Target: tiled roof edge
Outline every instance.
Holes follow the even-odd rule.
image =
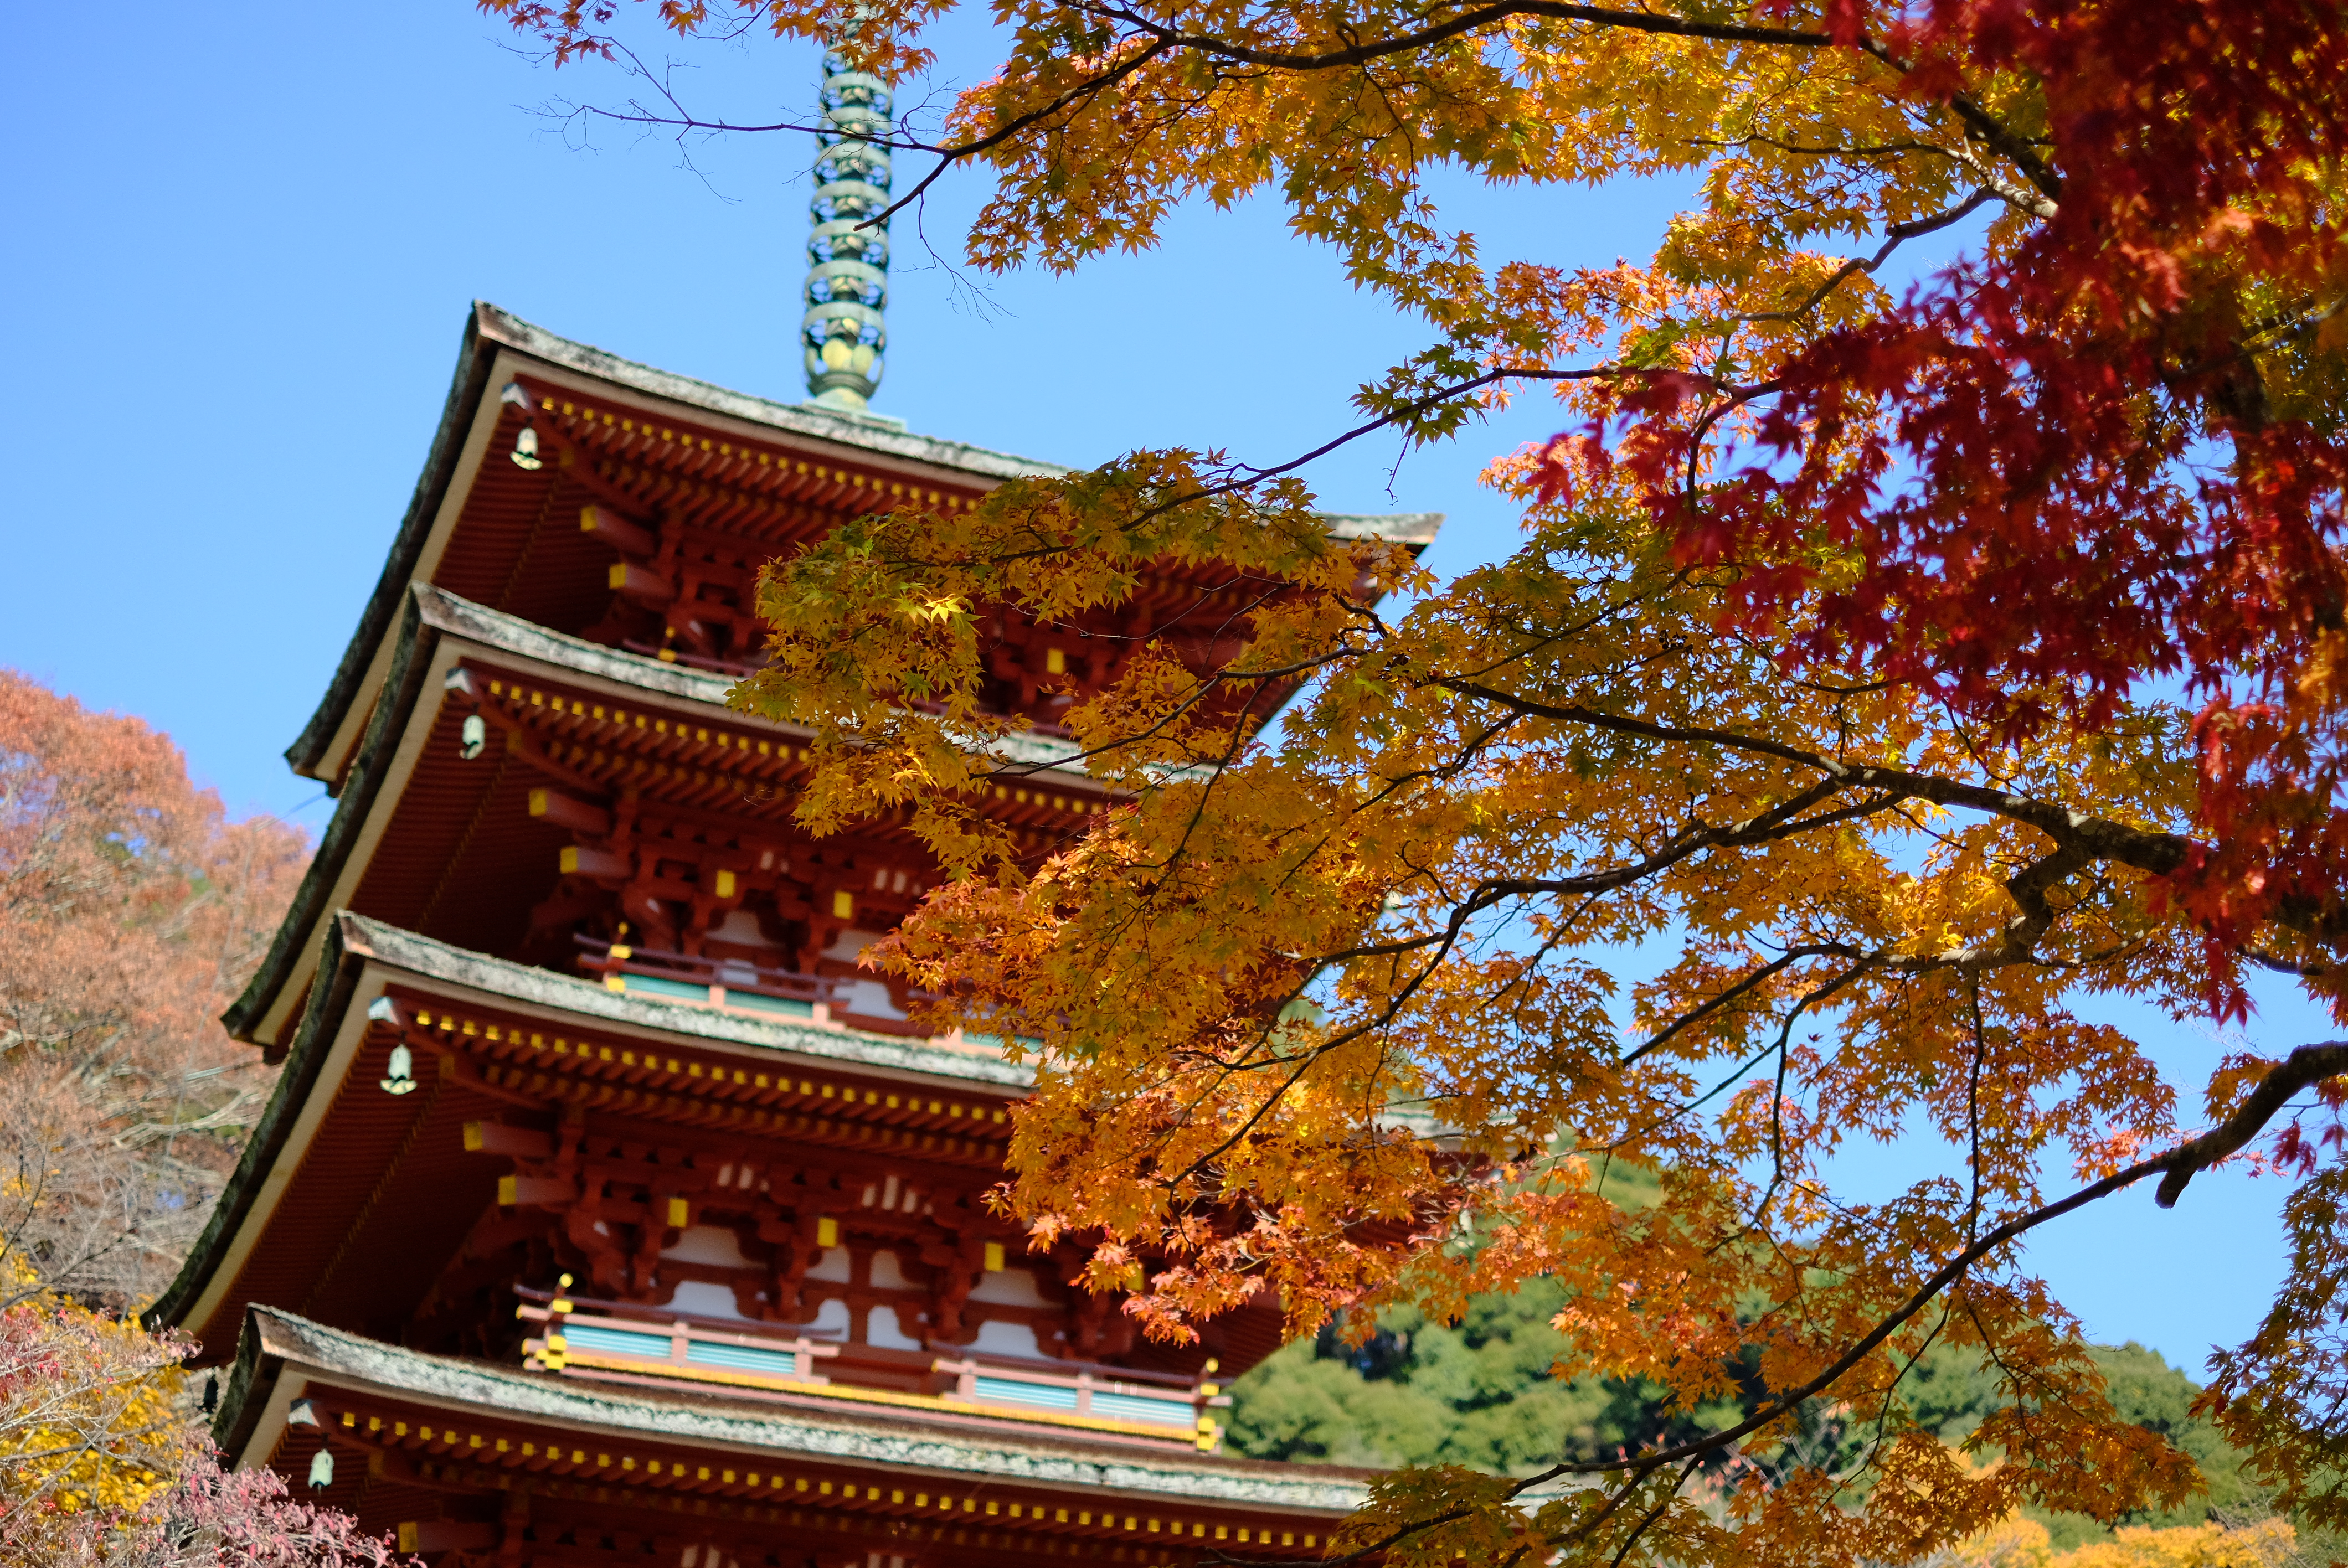
[[[286,982],[301,956],[301,944],[324,916],[329,896],[370,815],[416,697],[417,682],[430,662],[431,643],[437,641],[438,628],[427,628],[412,595],[399,594],[404,610],[381,700],[375,705],[331,818],[268,951],[241,995],[222,1015],[221,1021],[233,1038],[249,1040]]]
[[[889,429],[885,425],[803,405],[778,403],[662,371],[560,336],[482,301],[469,311],[454,375],[424,466],[379,577],[332,680],[303,732],[284,754],[297,774],[312,774],[353,703],[365,696],[358,687],[396,614],[446,493],[499,347],[664,398],[792,434],[963,471],[992,481],[1069,472],[1066,466]],[[1443,513],[1390,515],[1327,514],[1333,531],[1344,538],[1375,536],[1421,549],[1437,535]]]
[[[1341,538],[1375,538],[1420,549],[1435,541],[1447,516],[1440,512],[1372,514],[1320,513],[1332,533]]]
[[[477,304],[468,314],[452,381],[421,472],[378,579],[327,688],[298,738],[283,753],[296,774],[307,775],[317,766],[352,703],[363,698],[360,684],[394,619],[405,608],[400,589],[409,580],[456,468],[473,411],[484,391],[498,344],[483,341],[484,309]]]
[[[425,624],[510,653],[664,694],[724,707],[736,679],[597,644],[479,604],[428,584],[417,583],[412,590]],[[1082,751],[1075,742],[1030,733],[1014,733],[989,740],[989,753],[1020,766],[1062,766],[1074,763]]]
[[[175,1323],[201,1293],[224,1248],[229,1245],[307,1098],[355,983],[357,960],[372,958],[388,967],[512,999],[562,1009],[586,1017],[679,1035],[784,1050],[850,1065],[916,1073],[1017,1091],[1032,1086],[1034,1070],[995,1058],[853,1031],[743,1019],[652,999],[615,994],[592,983],[463,949],[344,910],[326,926],[317,979],[273,1092],[203,1230],[176,1277],[149,1312],[152,1323]]]
[[[412,973],[513,1000],[552,1008],[586,1018],[683,1036],[787,1051],[858,1066],[918,1073],[1023,1091],[1033,1086],[1033,1068],[986,1056],[847,1030],[747,1019],[685,1004],[612,991],[598,983],[461,948],[344,910],[335,919],[343,949]]]
[[[431,584],[418,582],[410,589],[425,623],[506,651],[675,697],[720,705],[736,682],[729,677],[597,644],[481,605]]]
[[[311,1091],[331,1043],[332,1028],[322,1027],[345,1006],[356,976],[346,959],[339,924],[328,923],[317,978],[283,1069],[233,1169],[216,1199],[213,1211],[171,1285],[161,1294],[147,1316],[151,1326],[180,1325],[183,1314],[195,1303],[246,1218],[265,1175],[276,1161]]]
[[[394,1390],[480,1407],[485,1411],[592,1425],[653,1437],[799,1454],[809,1460],[892,1464],[1027,1484],[1078,1487],[1163,1496],[1169,1503],[1202,1500],[1270,1510],[1304,1510],[1325,1514],[1350,1512],[1365,1501],[1369,1472],[1348,1473],[1240,1459],[1185,1460],[1092,1452],[1004,1432],[974,1439],[879,1417],[825,1418],[778,1407],[736,1412],[587,1389],[574,1382],[409,1350],[336,1330],[278,1309],[252,1307],[262,1354]]]
[[[534,357],[657,397],[798,436],[837,443],[887,456],[963,471],[994,480],[1053,475],[1067,471],[1061,466],[954,441],[910,434],[891,427],[893,421],[862,419],[802,404],[788,404],[736,391],[635,362],[593,346],[566,339],[483,301],[474,306],[484,335]]]

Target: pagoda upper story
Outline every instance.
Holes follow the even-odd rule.
[[[767,402],[652,369],[563,340],[482,303],[469,316],[452,391],[418,487],[350,647],[288,761],[344,799],[294,916],[230,1022],[234,1032],[282,1052],[312,976],[329,911],[346,908],[464,947],[568,971],[627,968],[648,986],[733,984],[731,994],[808,1004],[884,1032],[904,1029],[904,998],[856,970],[855,953],[918,903],[937,869],[901,825],[884,822],[815,845],[788,823],[807,735],[724,710],[724,692],[759,658],[751,589],[761,563],[854,516],[912,502],[951,513],[1007,478],[1051,473],[1050,466],[912,435],[870,415]],[[1076,829],[1106,798],[1075,769],[1053,715],[1108,680],[1145,638],[1179,650],[1203,671],[1231,652],[1233,574],[1168,566],[1121,609],[1043,627],[1008,608],[994,611],[987,653],[995,707],[1035,723],[996,791],[995,809],[1038,855]],[[1439,517],[1331,518],[1334,531],[1424,545]]]
[[[761,563],[850,518],[910,503],[949,513],[1045,466],[913,435],[853,407],[771,404],[624,362],[476,305],[427,466],[348,652],[289,760],[335,794],[338,807],[270,954],[227,1021],[285,1070],[204,1237],[156,1313],[203,1340],[205,1363],[238,1358],[221,1427],[232,1453],[312,1477],[369,1525],[412,1526],[442,1563],[629,1561],[678,1513],[735,1521],[719,1561],[1013,1563],[1042,1553],[1158,1563],[1177,1537],[1193,1559],[1219,1540],[1309,1557],[1328,1536],[1334,1481],[1273,1481],[1212,1454],[1220,1384],[1277,1347],[1280,1303],[1250,1301],[1179,1346],[1144,1341],[1117,1298],[1085,1292],[1076,1251],[1039,1255],[988,1202],[1030,1074],[990,1040],[926,1037],[908,991],[860,962],[941,876],[904,821],[880,817],[819,840],[794,821],[811,735],[724,702],[761,647],[750,596]],[[1228,656],[1235,580],[1208,566],[1164,569],[1117,611],[1043,626],[998,609],[989,623],[993,702],[1032,724],[1000,746],[982,808],[1040,857],[1111,803],[1051,721],[1150,638],[1205,668]],[[937,1464],[838,1455],[906,1451],[891,1422],[1001,1474],[942,1488]],[[1069,1470],[1119,1482],[1038,1480],[1035,1442],[1159,1459]],[[790,1412],[812,1435],[788,1465],[741,1436],[759,1409]],[[692,1460],[675,1402],[734,1409],[724,1452]],[[1423,545],[1439,518],[1331,518],[1334,530]],[[527,1379],[601,1391],[504,1402]],[[778,1557],[775,1531],[834,1546]]]

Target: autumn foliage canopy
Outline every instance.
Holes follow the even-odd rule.
[[[93,712],[14,672],[0,669],[0,1568],[377,1568],[406,1560],[339,1512],[294,1500],[273,1471],[223,1471],[183,1359],[196,1348],[180,1334],[152,1331],[139,1314],[177,1269],[272,1087],[273,1072],[229,1039],[217,1019],[267,942],[309,855],[301,831],[264,816],[230,822],[216,794],[195,788],[171,741],[134,718]]]
[[[1420,1471],[1387,1481],[1353,1538],[1401,1562],[1907,1562],[1994,1525],[2023,1501],[2111,1516],[2190,1492],[2190,1463],[2111,1411],[2072,1317],[2033,1273],[2022,1243],[2048,1218],[2114,1200],[2191,1204],[2193,1173],[2229,1156],[2271,1163],[2295,1254],[2274,1312],[2218,1358],[2211,1409],[2302,1521],[2348,1522],[2348,1171],[2337,1126],[2348,1045],[2279,1036],[2250,1007],[2254,973],[2340,1012],[2348,934],[2348,586],[2340,548],[2348,393],[2343,8],[2188,0],[1771,0],[1759,5],[1000,0],[1004,59],[926,138],[942,178],[993,177],[970,260],[1058,267],[1151,241],[1172,203],[1272,190],[1358,282],[1426,323],[1427,349],[1361,390],[1359,414],[1413,440],[1455,436],[1485,400],[1552,392],[1560,435],[1490,471],[1525,506],[1524,542],[1507,560],[1437,582],[1399,548],[1332,538],[1294,474],[1175,449],[1003,489],[970,516],[875,516],[768,571],[774,662],[736,701],[819,725],[826,765],[799,808],[813,827],[901,812],[956,874],[880,957],[937,996],[935,1020],[1021,1041],[1041,1067],[1002,1202],[1167,1337],[1257,1289],[1278,1292],[1297,1328],[1552,1277],[1578,1368],[1652,1380],[1687,1406],[1758,1388],[1749,1418],[1644,1452],[1566,1455],[1534,1479]],[[1159,562],[1210,567],[1245,593],[1243,655],[1210,668],[1138,623],[1065,723],[1129,803],[1042,858],[997,835],[974,810],[1004,721],[980,709],[979,618],[1006,605],[1047,624],[1117,608]],[[1442,222],[1426,180],[1457,169],[1569,214],[1576,186],[1668,174],[1696,201],[1609,269],[1489,255]],[[837,36],[880,72],[918,73],[941,0],[669,2],[675,30]],[[1959,1452],[1907,1421],[1903,1374],[1930,1346],[1963,1348],[2013,1398]],[[1922,1131],[1904,1191],[1863,1204],[1833,1190],[1831,1156],[1851,1142]],[[2173,1077],[2116,1017],[2229,1030],[2206,1077]],[[618,9],[493,2],[577,57],[603,51]],[[1819,1462],[1805,1441],[1829,1417],[1850,1437]],[[1698,1471],[1738,1478],[1711,1507],[1688,1488]]]
[[[266,816],[229,822],[216,794],[196,790],[172,742],[136,719],[92,712],[11,671],[0,671],[0,1245],[45,1284],[118,1312],[143,1307],[177,1271],[271,1089],[273,1075],[217,1021],[264,948],[309,856],[300,831]]]

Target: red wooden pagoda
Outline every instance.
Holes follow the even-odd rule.
[[[852,405],[771,404],[623,362],[477,306],[441,427],[377,589],[292,764],[335,792],[339,806],[273,952],[228,1021],[284,1068],[276,1094],[206,1235],[157,1314],[200,1337],[222,1382],[218,1433],[236,1463],[270,1465],[437,1563],[926,1568],[1037,1560],[1186,1565],[1215,1554],[1311,1560],[1362,1492],[1359,1474],[1220,1456],[1220,1388],[1277,1345],[1277,1303],[1236,1310],[1179,1349],[1139,1340],[1117,1300],[1071,1287],[1076,1256],[1037,1255],[983,1205],[1025,1078],[986,1040],[926,1038],[907,1020],[909,996],[856,960],[923,897],[938,870],[898,822],[813,840],[792,824],[807,735],[726,710],[722,696],[759,655],[748,589],[760,562],[849,517],[910,499],[949,511],[1041,465],[909,434]],[[990,653],[997,706],[1037,721],[994,785],[989,808],[1040,853],[1104,803],[1050,721],[1070,696],[1113,676],[1112,633],[1220,621],[1214,573],[1167,571],[1124,621],[1044,627],[999,614]],[[1333,528],[1423,543],[1439,518],[1333,518]]]

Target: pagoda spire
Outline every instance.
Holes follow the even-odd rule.
[[[802,336],[808,385],[816,405],[849,412],[862,411],[883,376],[888,242],[885,222],[874,222],[889,207],[891,98],[889,85],[857,68],[836,48],[826,54],[813,197]]]

